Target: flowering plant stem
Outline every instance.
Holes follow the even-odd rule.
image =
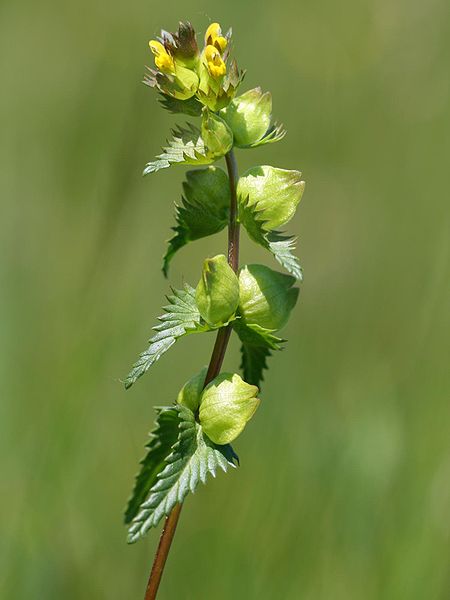
[[[162,153],[145,165],[145,175],[179,164],[199,167],[186,173],[181,202],[175,205],[176,224],[163,259],[162,271],[167,278],[172,259],[186,244],[228,229],[228,252],[205,258],[196,289],[185,282],[181,290],[173,287],[146,348],[134,363],[123,384],[127,390],[158,361],[179,339],[192,334],[217,332],[210,362],[186,382],[171,405],[155,407],[157,417],[124,514],[129,543],[135,543],[165,518],[164,526],[146,589],[145,600],[156,598],[185,497],[220,469],[225,472],[239,465],[239,459],[231,444],[243,431],[259,406],[261,387],[270,356],[287,342],[276,334],[286,323],[300,293],[295,283],[302,280],[301,266],[294,252],[296,238],[280,229],[291,220],[301,199],[305,185],[300,172],[264,165],[254,166],[239,177],[233,148],[247,150],[280,141],[287,132],[272,116],[272,95],[259,87],[235,96],[245,74],[230,55],[231,29],[223,35],[219,23],[211,23],[206,30],[203,50],[199,48],[195,31],[190,23],[181,23],[176,34],[162,30],[157,40],[149,41],[156,68],[149,68],[145,83],[158,91],[162,105],[168,112],[201,118],[199,125],[192,123],[175,127]],[[240,224],[250,239],[270,253],[288,274],[261,264],[239,264],[239,244]],[[221,371],[232,330],[241,342],[241,374]],[[226,163],[226,170],[214,165],[222,157]]]
[[[155,556],[147,586],[144,600],[155,600],[166,562],[176,530],[182,507],[182,504],[177,504],[166,519]],[[237,219],[237,197],[236,188],[238,177],[238,171],[236,158],[232,148],[225,156],[230,188],[230,206],[228,228],[228,263],[236,274],[239,264],[239,223]],[[220,372],[232,330],[231,324],[226,327],[220,328],[217,334],[203,387],[207,386]]]

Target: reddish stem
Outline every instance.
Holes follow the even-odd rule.
[[[177,504],[166,519],[154,560],[145,595],[145,600],[155,600],[175,532],[182,507],[182,504]],[[228,228],[228,262],[236,273],[238,269],[239,257],[239,224],[237,220],[237,197],[236,188],[238,176],[237,164],[233,150],[225,155],[230,185],[230,210]],[[220,372],[231,333],[231,324],[218,330],[205,381],[205,386],[213,380]]]

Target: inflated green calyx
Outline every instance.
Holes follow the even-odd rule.
[[[295,305],[299,294],[299,289],[291,287],[297,282],[294,277],[273,270],[263,265],[253,264],[243,266],[239,273],[240,298],[239,305],[239,313],[244,322],[256,324],[270,330],[277,330],[284,326],[288,319],[291,311]]]
[[[233,135],[225,121],[206,108],[203,111],[201,130],[202,139],[210,155],[216,157],[224,156],[233,147]]]
[[[220,114],[227,123],[232,131],[235,139],[235,144],[239,147],[248,147],[262,139],[264,135],[270,127],[272,107],[272,98],[270,92],[263,93],[260,87],[248,91],[240,96],[235,98]]]
[[[222,445],[232,442],[242,431],[256,410],[260,401],[256,396],[259,391],[257,387],[246,383],[238,374],[222,373],[209,384],[202,393],[200,406],[199,419],[204,432],[214,443]]]
[[[201,394],[203,389],[208,368],[204,367],[201,371],[189,379],[184,385],[180,391],[177,398],[177,403],[181,405],[185,406],[195,413],[199,407]]]
[[[301,199],[304,190],[305,182],[301,180],[301,172],[293,170],[287,170],[265,165],[251,168],[239,179],[237,188],[239,201],[241,205],[255,208],[259,215],[259,219],[264,222],[264,227],[266,231],[272,230],[284,225],[292,218]]]
[[[239,284],[237,276],[229,265],[224,255],[218,255],[212,258],[207,258],[204,262],[202,275],[196,289],[196,302],[201,316],[209,325],[216,326],[220,326],[228,322],[234,315],[238,306],[239,300]]]

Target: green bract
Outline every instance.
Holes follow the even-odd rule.
[[[203,389],[208,368],[204,367],[199,373],[195,375],[186,382],[180,391],[177,398],[177,403],[181,405],[185,406],[195,413],[199,406],[201,393]]]
[[[239,283],[236,275],[229,265],[224,255],[218,255],[204,261],[203,269],[201,278],[196,289],[196,302],[201,316],[209,325],[214,326],[222,325],[228,322],[235,314],[239,301]]]
[[[238,193],[239,203],[253,208],[258,212],[266,230],[272,230],[286,224],[293,216],[302,196],[305,183],[301,179],[301,172],[293,170],[287,170],[266,166],[257,166],[248,170],[238,181]]]
[[[277,272],[263,265],[254,264],[241,267],[239,274],[239,313],[244,321],[251,324],[256,324],[263,328],[276,331],[283,327],[288,320],[291,310],[295,305],[298,297],[299,289],[292,287],[296,281],[294,277]]]
[[[239,435],[256,410],[260,401],[256,396],[259,390],[256,386],[246,383],[238,374],[222,373],[209,384],[202,393],[199,416],[202,427],[207,436],[215,443],[221,445],[229,443]]]

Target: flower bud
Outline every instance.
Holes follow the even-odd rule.
[[[228,322],[235,313],[239,302],[239,284],[237,276],[229,265],[224,255],[218,255],[212,258],[207,258],[204,262],[202,275],[196,289],[196,302],[201,316],[209,325],[216,326],[220,326]]]
[[[233,99],[229,105],[220,112],[221,116],[229,126],[233,133],[235,142],[238,147],[246,147],[257,142],[262,138],[269,128],[271,123],[272,99],[270,92],[263,93],[260,87],[248,91],[242,95]]]
[[[200,399],[203,388],[208,368],[204,367],[200,372],[189,379],[184,385],[180,391],[177,398],[177,403],[181,405],[185,406],[195,413],[199,407]]]
[[[233,142],[233,136],[231,131],[225,122],[219,117],[206,108],[204,108],[201,129],[202,138],[209,152],[213,155],[219,157],[224,155],[232,148]]]
[[[239,312],[244,322],[258,325],[266,329],[277,330],[284,326],[288,319],[291,311],[295,305],[299,294],[299,288],[293,288],[296,278],[273,270],[263,265],[253,264],[242,267],[239,273]]]
[[[206,386],[201,396],[199,416],[200,423],[207,436],[216,444],[223,445],[231,442],[240,434],[258,407],[260,401],[256,396],[259,391],[257,387],[246,383],[238,374],[222,373]]]

